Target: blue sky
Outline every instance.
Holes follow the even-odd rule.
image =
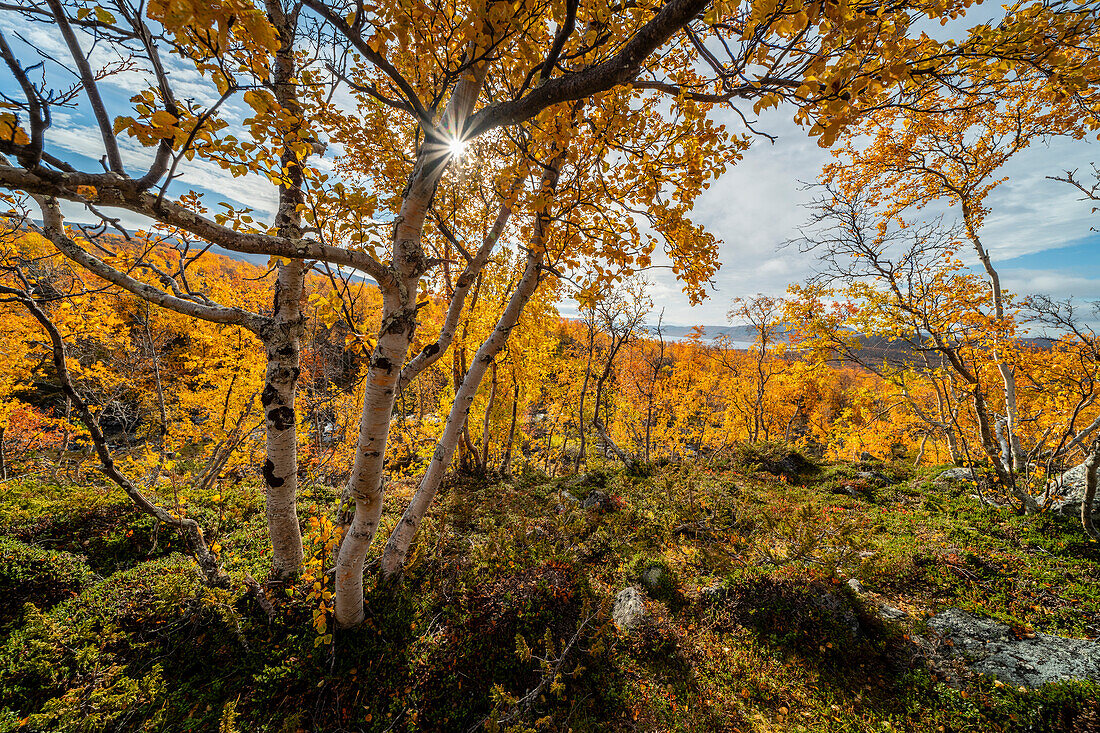
[[[721,240],[721,267],[707,302],[692,309],[668,269],[656,269],[649,274],[656,311],[666,309],[665,322],[677,325],[722,324],[731,299],[761,293],[781,296],[789,283],[801,281],[813,272],[813,259],[778,246],[797,235],[808,214],[803,206],[811,196],[803,184],[815,181],[822,165],[832,156],[791,121],[792,109],[779,109],[762,114],[756,126],[778,137],[774,143],[758,138],[740,163],[718,180],[698,201],[694,216]],[[1100,147],[1089,141],[1058,140],[1048,145],[1036,145],[1016,157],[1004,172],[1011,178],[987,199],[991,210],[983,235],[1008,289],[1017,293],[1044,292],[1058,298],[1100,299],[1100,235],[1089,228],[1100,227],[1100,214],[1094,214],[1075,189],[1046,177],[1075,169],[1087,174],[1090,161],[1100,161]],[[275,199],[273,186],[260,177],[231,178],[212,164],[190,165],[178,190],[194,188],[271,214]],[[83,163],[94,169],[103,150],[93,123],[83,109],[58,113],[47,136],[51,148],[69,158],[79,154]],[[66,56],[60,39],[43,25],[16,24],[10,13],[2,13],[0,25],[9,38],[20,32],[30,44],[58,58]],[[145,84],[140,74],[129,72],[113,78],[102,86],[109,105],[125,101]],[[171,71],[176,88],[200,98],[210,93],[191,70],[177,68]],[[124,159],[136,171],[150,158],[150,151],[122,137]],[[719,114],[732,131],[741,131],[741,121],[732,111]],[[0,74],[0,91],[15,92],[11,78]],[[148,224],[125,214],[122,220],[132,226]],[[33,63],[28,45],[12,44]],[[71,209],[73,220],[86,221],[87,215]],[[245,115],[239,101],[227,111]],[[568,304],[562,304],[564,314],[572,311]],[[56,78],[55,84],[72,81]],[[331,155],[322,162],[331,165]]]

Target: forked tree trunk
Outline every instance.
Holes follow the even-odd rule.
[[[537,287],[542,267],[542,247],[540,242],[529,251],[524,273],[491,335],[481,346],[475,356],[455,398],[442,434],[419,486],[403,516],[388,540],[382,559],[381,571],[384,578],[400,573],[417,530],[451,461],[479,386],[495,356],[503,348],[512,329],[516,325],[523,309]]]
[[[336,559],[334,614],[337,626],[348,627],[361,623],[364,617],[363,575],[366,555],[377,529],[383,506],[384,465],[390,421],[401,372],[415,333],[417,310],[417,292],[420,279],[428,267],[421,240],[425,216],[448,159],[431,146],[442,143],[424,143],[412,172],[394,230],[391,276],[379,284],[383,296],[382,317],[376,344],[365,380],[362,412],[354,462],[345,493],[354,508],[349,520],[345,511],[340,518],[345,527]],[[443,125],[461,136],[484,83],[486,67],[483,63],[472,68],[456,86],[443,114]]]
[[[1020,501],[1025,514],[1037,513],[1039,509],[1037,502],[1015,479],[1014,474],[1006,468],[1005,464],[1008,460],[1002,461],[1001,451],[991,426],[987,408],[979,385],[974,384],[972,398],[981,438],[982,448],[997,474],[1000,481]]]
[[[592,424],[601,440],[609,447],[619,460],[628,466],[632,463],[631,459],[617,444],[611,437],[606,425],[600,418],[600,409],[603,402],[605,386],[614,366],[614,361],[620,349],[630,338],[630,330],[620,339],[616,339],[614,335],[612,345],[608,355],[607,361],[597,381],[594,399],[594,413]]]
[[[388,539],[381,561],[381,573],[384,579],[395,576],[401,572],[416,532],[448,468],[468,417],[470,408],[489,366],[506,343],[510,332],[518,322],[524,308],[537,289],[543,268],[543,259],[550,220],[547,212],[543,211],[538,214],[528,251],[524,272],[509,300],[492,333],[480,346],[457,392],[442,433],[419,486],[402,517]],[[563,152],[558,154],[542,176],[541,191],[553,192],[557,185],[560,164],[564,156]]]

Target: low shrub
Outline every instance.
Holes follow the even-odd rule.
[[[95,576],[82,558],[65,552],[49,550],[6,536],[0,536],[0,629],[19,619],[25,602],[33,602],[42,609],[47,609],[57,603],[76,594],[94,581]]]

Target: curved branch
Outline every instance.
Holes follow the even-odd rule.
[[[77,67],[80,79],[99,127],[104,145],[110,170],[120,174],[124,173],[123,163],[111,122],[99,92],[96,79],[74,33],[64,9],[59,0],[45,0],[54,16],[62,36]]]
[[[444,355],[453,341],[459,320],[464,309],[467,295],[475,280],[484,267],[492,253],[512,213],[510,206],[506,202],[502,205],[492,228],[464,270],[456,281],[451,301],[437,340],[423,348],[402,370],[399,381],[399,391],[404,389],[420,373]]]
[[[61,253],[97,276],[128,291],[149,302],[185,315],[211,322],[238,325],[259,335],[269,322],[268,318],[239,308],[205,304],[178,297],[131,277],[87,252],[65,233],[63,218],[57,200],[49,197],[36,197],[42,211],[45,235]]]
[[[207,584],[213,586],[226,586],[229,580],[219,565],[217,558],[207,546],[201,528],[195,520],[173,514],[151,501],[130,479],[120,472],[107,445],[105,437],[88,404],[76,389],[67,367],[66,345],[57,327],[29,294],[10,287],[0,286],[0,292],[12,296],[22,304],[47,332],[50,338],[54,365],[64,393],[76,408],[88,430],[104,474],[124,491],[140,510],[161,522],[179,529],[185,536]]]
[[[77,186],[90,186],[96,189],[96,203],[102,206],[125,209],[188,232],[228,250],[240,253],[322,261],[363,271],[384,287],[393,282],[392,272],[367,253],[327,245],[308,239],[296,240],[275,235],[241,232],[219,224],[175,202],[141,190],[137,182],[114,173],[94,174],[79,172],[30,171],[0,164],[0,187],[22,192],[86,204],[86,198],[76,192]]]
[[[549,80],[519,98],[490,105],[473,115],[469,122],[469,138],[475,137],[496,127],[514,124],[531,118],[547,107],[564,102],[573,101],[610,89],[631,79],[636,75],[647,57],[683,28],[706,8],[711,0],[671,0],[608,60],[588,67],[578,72]],[[317,0],[306,0],[311,3]]]

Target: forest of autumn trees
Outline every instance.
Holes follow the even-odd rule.
[[[0,377],[4,475],[34,469],[46,448],[77,463],[89,455],[141,509],[184,532],[209,584],[229,583],[221,553],[187,509],[186,490],[222,488],[258,475],[265,492],[271,587],[294,580],[304,569],[298,493],[313,484],[339,485],[330,609],[341,628],[362,623],[367,566],[385,582],[398,579],[442,480],[456,466],[483,471],[573,471],[594,460],[644,464],[724,451],[741,441],[787,441],[832,457],[863,454],[991,466],[997,485],[1029,512],[1042,509],[1051,475],[1097,450],[1096,338],[1067,305],[1003,293],[983,235],[987,195],[999,184],[1003,162],[1033,142],[1056,136],[1081,138],[1100,129],[1100,16],[1096,2],[1023,2],[1008,7],[1003,18],[937,41],[921,29],[961,19],[970,2],[707,2],[327,2],[61,2],[4,4],[0,49],[7,71],[0,117],[0,184],[8,210],[2,265],[5,367]],[[821,275],[782,303],[763,297],[735,302],[730,318],[754,325],[758,348],[663,337],[637,276],[666,258],[692,302],[703,300],[718,266],[718,240],[691,218],[694,201],[754,142],[752,125],[730,130],[715,119],[727,107],[746,115],[781,106],[824,147],[840,143],[801,248],[821,255]],[[79,154],[51,139],[77,113],[96,152]],[[39,54],[13,27],[46,27],[67,55]],[[958,209],[958,231],[919,217],[933,200]],[[1057,340],[1047,349],[1025,340],[1024,319],[1046,323]],[[902,345],[883,360],[861,337]],[[397,524],[381,527],[385,501],[401,502]],[[556,308],[571,297],[583,318],[563,321]],[[217,193],[221,181],[242,183],[231,198]],[[1066,174],[1085,194],[1096,189]],[[175,472],[186,455],[191,475]],[[973,253],[982,269],[960,263]]]

